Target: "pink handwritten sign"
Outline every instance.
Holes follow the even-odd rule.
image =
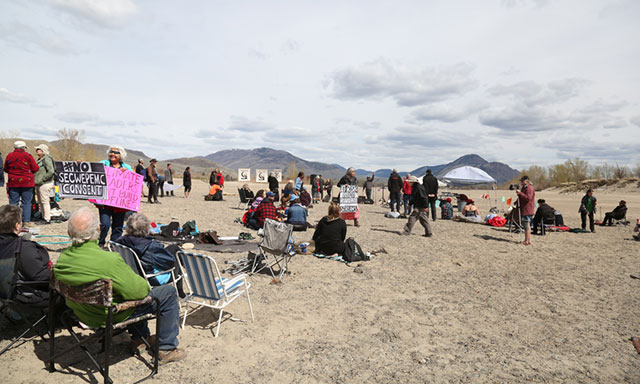
[[[93,203],[135,211],[139,211],[140,207],[143,184],[143,176],[134,172],[128,170],[122,171],[118,169],[110,167],[105,167],[105,171],[107,182],[107,199],[103,200],[88,200]]]

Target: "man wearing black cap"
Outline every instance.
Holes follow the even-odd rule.
[[[547,204],[544,199],[538,199],[538,207],[536,211],[535,215],[533,219],[533,227],[532,234],[537,234],[538,229],[539,225],[541,228],[541,232],[544,236],[544,229],[543,227],[545,223],[551,223],[555,224],[555,209]]]
[[[158,177],[156,169],[156,165],[157,161],[156,159],[150,159],[150,166],[146,169],[148,185],[149,192],[148,197],[148,203],[152,204],[153,203],[159,204],[158,197],[158,189],[157,191],[158,186],[157,181],[158,183]]]

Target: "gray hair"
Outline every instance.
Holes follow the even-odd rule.
[[[145,237],[149,234],[150,228],[150,220],[142,213],[135,213],[127,219],[126,232],[127,235],[137,237]]]
[[[391,171],[394,173],[397,173],[398,172],[397,168],[395,168]]]
[[[355,168],[351,167],[350,166],[347,170],[347,173],[354,172],[355,174]]]
[[[100,230],[99,226],[100,224],[98,216],[95,211],[95,210],[88,207],[82,207],[72,214],[72,215],[68,222],[68,233],[74,245],[80,245],[89,241],[97,240],[99,238]]]
[[[119,145],[112,145],[108,147],[107,152],[107,156],[109,155],[109,151],[112,149],[117,149],[120,153],[120,158],[123,163],[126,160],[127,154],[126,150],[121,146]]]

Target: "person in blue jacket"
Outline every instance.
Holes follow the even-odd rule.
[[[110,240],[115,241],[122,236],[125,217],[126,213],[130,211],[125,209],[101,205],[96,205],[99,211],[100,225],[100,229],[99,246],[104,247],[106,242],[106,238],[110,228],[111,234]],[[116,168],[125,171],[133,171],[131,167],[123,161],[126,159],[127,154],[124,148],[118,145],[109,146],[107,153],[108,159],[101,161],[105,166]]]

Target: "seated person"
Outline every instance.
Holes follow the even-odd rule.
[[[467,195],[463,194],[458,194],[457,197],[457,207],[459,212],[463,212],[464,207],[469,199]]]
[[[451,220],[453,217],[453,207],[451,203],[451,198],[447,198],[440,201],[441,215],[442,219]]]
[[[210,188],[210,190],[208,196],[209,196],[211,200],[218,201],[222,200],[222,188],[221,186],[217,184],[213,184]]]
[[[603,220],[602,226],[606,225],[610,226],[613,225],[613,219],[618,220],[623,220],[626,216],[627,209],[626,205],[626,201],[621,200],[616,208],[611,212],[605,213],[604,222]]]
[[[286,223],[293,225],[295,231],[305,231],[309,228],[314,226],[307,222],[307,211],[300,203],[300,199],[295,195],[291,195],[290,205],[287,211],[287,216]]]
[[[248,199],[253,199],[254,197],[254,193],[247,184],[244,184],[242,187],[243,191],[244,189],[245,197]]]
[[[532,234],[537,234],[538,228],[540,225],[549,224],[555,224],[555,209],[548,205],[544,199],[540,199],[536,202],[538,202],[539,206],[534,215],[533,222]]]
[[[305,207],[309,207],[311,204],[312,198],[311,196],[306,189],[306,187],[302,186],[300,192],[299,199],[300,197],[300,204]]]
[[[150,220],[142,213],[135,213],[127,219],[125,235],[119,238],[117,242],[133,249],[137,254],[146,273],[151,274],[168,270],[176,266],[176,254],[179,250],[178,246],[172,245],[166,248],[158,241],[149,236],[151,225]],[[166,284],[171,281],[171,274],[169,272],[150,278],[151,286],[157,286]],[[180,268],[176,268],[173,273],[176,275],[180,272]],[[181,290],[181,283],[178,289]],[[180,297],[184,297],[183,292]],[[183,282],[180,279],[179,283]]]
[[[273,199],[275,195],[272,191],[268,191],[266,195],[257,208],[254,213],[252,218],[249,221],[249,226],[256,230],[263,228],[265,219],[271,219],[280,221],[281,219],[277,212],[276,208],[274,204]]]
[[[47,250],[37,243],[26,239],[22,239],[18,265],[18,279],[24,281],[40,281],[44,284],[38,285],[20,286],[16,287],[14,300],[20,303],[26,304],[33,303],[40,303],[48,301],[49,296],[48,289],[50,268],[51,264]],[[0,208],[0,260],[11,259],[15,256],[15,249],[22,227],[22,211],[20,207],[11,205],[5,205]],[[11,273],[13,276],[13,271],[5,271],[3,268],[2,273]]]
[[[295,190],[294,187],[293,181],[289,180],[289,181],[285,186],[282,191],[282,197],[284,198],[289,196]]]
[[[140,300],[148,295],[159,299],[160,313],[160,328],[155,340],[158,344],[160,352],[159,359],[164,363],[181,360],[186,356],[185,350],[178,347],[178,337],[180,321],[178,300],[176,290],[171,284],[150,288],[145,279],[135,273],[124,261],[118,253],[104,251],[98,246],[99,228],[99,219],[94,209],[83,207],[76,211],[68,221],[68,233],[73,244],[62,252],[53,269],[56,279],[70,286],[76,286],[93,282],[100,279],[111,279],[113,283],[113,303],[119,303],[129,300]],[[106,308],[67,301],[67,306],[71,308],[80,321],[91,327],[104,326],[106,318]],[[155,301],[142,306],[123,311],[113,315],[114,323],[122,322],[131,317],[136,317],[157,311],[157,305]],[[137,350],[143,346],[142,337],[148,338],[150,334],[146,321],[130,325],[128,329],[132,336],[132,351]]]
[[[251,205],[251,209],[255,210],[263,200],[265,194],[264,190],[260,189],[256,194],[254,200]]]
[[[281,200],[281,205],[284,209],[285,208],[290,205],[289,204],[291,200],[294,196],[297,198],[299,198],[300,194],[300,192],[296,190],[292,190],[287,196],[283,196],[283,197]]]
[[[462,211],[465,217],[479,217],[480,215],[479,211],[477,207],[472,199],[468,199],[465,204]]]
[[[322,218],[316,227],[313,237],[315,244],[315,253],[318,253],[326,255],[340,255],[344,253],[345,249],[345,242],[347,231],[347,226],[345,221],[340,218],[340,207],[338,203],[331,202],[328,209],[328,215]]]

